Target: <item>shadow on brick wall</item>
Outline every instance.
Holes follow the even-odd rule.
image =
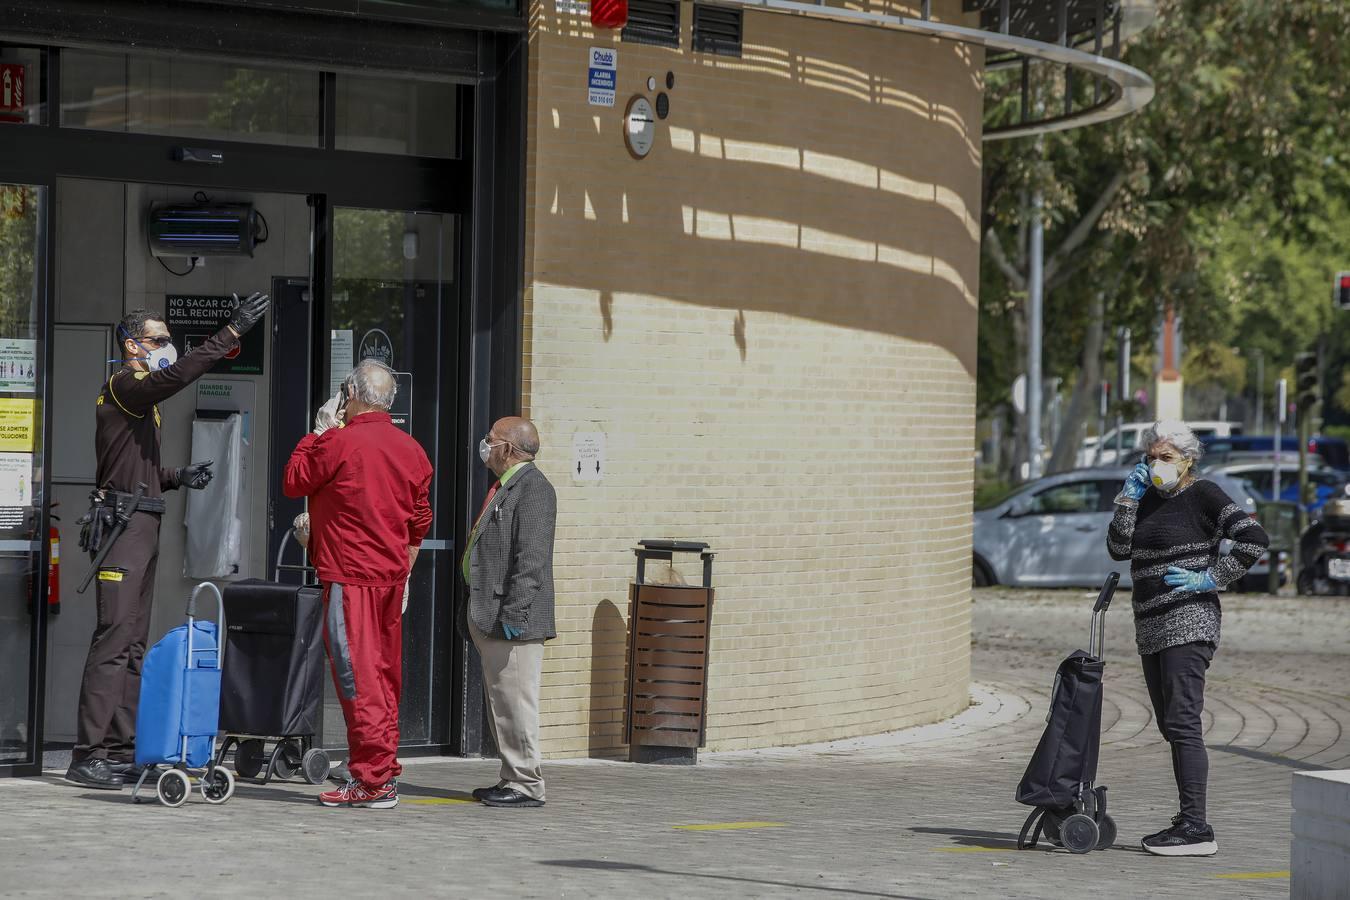
[[[623,616],[613,601],[606,599],[599,603],[594,614],[591,632],[591,671],[588,751],[591,757],[619,757],[624,755],[623,732],[623,709],[624,703],[627,630]]]

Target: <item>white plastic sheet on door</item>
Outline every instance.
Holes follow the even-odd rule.
[[[244,505],[242,416],[233,414],[223,420],[195,419],[192,426],[191,459],[197,461],[212,459],[214,478],[204,490],[188,492],[185,519],[187,534],[184,558],[184,576],[193,579],[225,578],[239,574],[241,562],[241,511]]]

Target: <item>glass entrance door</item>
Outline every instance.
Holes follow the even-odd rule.
[[[40,186],[0,183],[0,771],[35,770],[40,763],[38,715],[39,657],[46,602],[46,542],[43,527],[43,447],[44,345],[42,330],[47,190]]]
[[[338,207],[332,211],[332,276],[325,307],[327,379],[322,396],[332,396],[356,362],[374,357],[399,373],[399,389],[392,412],[395,423],[419,441],[437,471],[430,491],[435,518],[412,575],[403,628],[403,676],[400,730],[403,747],[450,744],[452,623],[453,565],[453,451],[441,437],[455,433],[458,329],[455,241],[457,215]],[[323,745],[331,747],[345,746],[346,736],[342,715],[330,679],[325,703]]]

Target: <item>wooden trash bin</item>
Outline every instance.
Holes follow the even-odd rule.
[[[637,578],[630,586],[625,733],[631,762],[670,764],[695,764],[699,747],[705,746],[707,685],[711,615],[714,594],[711,584],[712,555],[706,543],[644,539],[634,551],[637,557]],[[703,586],[647,584],[645,565],[648,559],[672,560],[674,553],[698,553],[703,562]]]

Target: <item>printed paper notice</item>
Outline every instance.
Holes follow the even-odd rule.
[[[330,341],[330,382],[328,396],[331,397],[337,394],[343,381],[351,371],[354,365],[355,340],[353,330],[332,330]]]
[[[35,400],[8,398],[0,398],[0,452],[32,453],[34,449],[35,417]]]
[[[6,339],[0,339],[0,392],[27,393],[35,393],[36,359],[36,341],[28,339]]]
[[[600,481],[605,473],[606,435],[602,432],[579,432],[573,434],[573,450],[572,473],[574,480],[583,481]]]
[[[33,455],[29,453],[0,453],[0,507],[23,507],[30,506],[32,502]]]

